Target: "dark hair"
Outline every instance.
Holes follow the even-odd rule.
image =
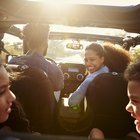
[[[20,103],[16,100],[17,101],[14,101],[11,108],[12,108],[12,110],[9,116],[9,117],[6,122],[2,123],[1,126],[1,127],[8,126],[12,129],[12,131],[18,132],[31,133],[30,123],[26,116]]]
[[[128,81],[134,80],[139,81],[140,81],[140,60],[137,61],[128,65],[124,73],[124,78]]]
[[[129,51],[126,50],[120,47],[116,47],[114,44],[110,43],[104,43],[103,46],[104,46],[105,56],[105,60],[104,64],[108,67],[111,72],[114,72],[123,73],[127,66],[130,62],[131,61]]]
[[[17,98],[20,102],[30,122],[31,129],[36,132],[45,133],[51,133],[53,130],[54,125],[55,121],[56,101],[53,93],[53,89],[51,84],[46,73],[42,70],[38,68],[33,68],[29,67],[31,68],[25,70],[20,74],[18,75],[17,79],[13,80],[11,85],[11,89],[15,94]]]
[[[33,44],[38,45],[40,46],[40,42],[41,43],[46,40],[48,39],[49,29],[49,25],[47,24],[31,23],[30,23],[26,25],[23,30],[23,34],[25,39],[27,39],[28,42]]]
[[[104,50],[103,46],[97,43],[94,43],[90,44],[90,45],[86,47],[85,52],[87,50],[91,50],[96,52],[98,56],[99,54],[100,57],[104,56]]]

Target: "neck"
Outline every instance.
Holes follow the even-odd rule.
[[[36,49],[31,50],[33,49],[30,50],[26,53],[32,55],[33,54],[44,55],[44,54],[43,50],[37,49]]]

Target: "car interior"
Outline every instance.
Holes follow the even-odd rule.
[[[134,48],[140,44],[140,13],[140,4],[123,6],[107,5],[85,4],[65,2],[62,7],[61,3],[54,4],[54,2],[50,3],[46,1],[24,0],[0,0],[0,52],[5,54],[4,63],[8,72],[20,72],[24,77],[18,81],[16,81],[11,85],[11,89],[21,101],[34,130],[45,134],[46,135],[39,136],[15,133],[6,133],[0,132],[1,139],[34,139],[61,139],[77,139],[87,139],[91,129],[100,127],[104,132],[107,139],[117,139],[124,138],[126,134],[132,131],[136,132],[133,118],[125,110],[125,106],[128,102],[127,93],[127,83],[123,79],[122,73],[111,72],[107,74],[102,74],[96,77],[89,86],[85,97],[78,108],[73,108],[68,105],[68,97],[84,80],[87,75],[86,68],[83,61],[80,61],[83,56],[83,51],[86,45],[83,42],[89,43],[97,41],[104,42],[110,42],[116,44],[129,51],[131,47]],[[51,30],[49,36],[49,46],[51,48],[52,57],[49,52],[46,58],[56,63],[62,70],[64,78],[64,88],[57,95],[58,101],[52,91],[51,86],[44,72],[39,69],[33,69],[25,65],[14,65],[8,64],[9,59],[18,55],[11,53],[6,47],[4,40],[5,33],[16,37],[22,41],[23,35],[22,37],[21,29],[16,25],[24,25],[28,23],[40,23],[52,25],[60,25],[79,28],[80,31],[84,28],[93,28],[97,27],[101,29],[118,29],[123,31],[116,36],[109,34],[97,34],[96,31],[91,33],[87,32],[73,32],[69,27],[70,31],[66,31],[60,28],[59,32]],[[64,60],[55,59],[55,53],[61,55],[61,49],[65,54]],[[40,103],[36,99],[39,95],[43,95],[39,99],[47,108],[42,108]],[[26,46],[22,45],[22,54],[26,54]],[[80,54],[80,60],[74,57],[78,54]],[[27,95],[28,91],[34,93],[34,95]],[[31,96],[34,96],[34,99],[30,105]],[[46,109],[46,114],[43,114],[43,109]],[[72,58],[69,54],[75,54]],[[58,47],[63,45],[65,47],[63,48]],[[125,32],[125,35],[121,35]]]

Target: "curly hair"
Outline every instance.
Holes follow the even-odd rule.
[[[114,72],[123,73],[129,63],[130,63],[131,59],[129,52],[129,51],[126,50],[120,47],[115,47],[115,45],[110,43],[104,43],[103,45],[105,53],[105,61],[104,63],[107,67],[108,65],[109,70],[112,72]]]
[[[124,78],[128,81],[134,80],[139,81],[140,81],[140,60],[136,60],[138,61],[134,62],[127,66],[127,67],[124,73]]]

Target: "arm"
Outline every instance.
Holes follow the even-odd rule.
[[[80,103],[85,96],[88,86],[93,79],[91,78],[86,78],[77,89],[75,92],[70,95],[68,102],[70,106],[80,104]]]
[[[97,71],[88,75],[86,78],[77,89],[69,98],[69,101],[68,102],[70,106],[73,105],[79,104],[81,102],[85,95],[88,87],[92,80],[97,76],[102,73],[110,72],[109,71],[109,69],[105,66],[103,67]]]

